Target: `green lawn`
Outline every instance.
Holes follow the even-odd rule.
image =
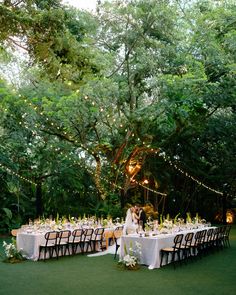
[[[117,267],[117,261],[114,261],[113,255],[90,257],[79,255],[71,257],[63,257],[58,260],[42,261],[38,262],[26,261],[16,264],[11,264],[0,262],[0,295],[26,295],[30,294],[34,295],[77,294],[99,294],[103,295],[110,294],[128,295],[151,294],[196,295],[200,294],[205,295],[232,295],[236,294],[236,226],[234,226],[230,234],[231,247],[211,254],[203,258],[178,267],[175,269],[170,265],[166,266],[161,269],[150,270],[146,267],[142,266],[140,270],[136,271],[128,271],[122,270]],[[1,253],[3,237],[0,239]]]

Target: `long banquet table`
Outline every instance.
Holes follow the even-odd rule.
[[[27,259],[36,261],[38,260],[39,252],[39,247],[40,245],[45,243],[45,232],[42,232],[38,231],[34,232],[22,231],[17,234],[16,240],[17,244],[17,248],[23,255]],[[110,232],[114,230],[115,229],[109,228],[105,228],[105,233],[106,247],[108,244],[108,239],[111,238],[111,234],[109,235]]]
[[[174,238],[178,234],[184,234],[184,236],[189,232],[196,232],[204,229],[208,229],[211,227],[203,227],[205,228],[192,229],[184,230],[177,233],[168,233],[164,234],[164,233],[146,237],[144,236],[140,237],[140,234],[134,234],[124,235],[121,237],[120,252],[120,259],[123,259],[126,254],[125,249],[129,249],[130,246],[135,247],[136,242],[140,244],[141,248],[140,263],[144,265],[147,265],[149,269],[160,268],[160,249],[167,247],[172,247]],[[163,264],[165,264],[165,260],[164,262]]]

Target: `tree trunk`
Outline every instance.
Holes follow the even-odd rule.
[[[227,223],[227,194],[225,193],[223,193],[222,200],[222,221],[225,226]]]
[[[38,217],[43,215],[43,211],[42,196],[42,182],[38,182],[36,188],[36,216]]]

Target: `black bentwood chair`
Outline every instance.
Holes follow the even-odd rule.
[[[91,241],[93,245],[93,251],[96,251],[96,246],[100,248],[97,248],[97,250],[103,250],[102,244],[103,240],[104,228],[100,227],[102,228],[96,228],[94,231],[93,235],[91,239]]]
[[[194,240],[191,246],[192,254],[192,256],[201,258],[204,252],[205,246],[205,241],[207,230],[202,230],[195,233]]]
[[[229,238],[231,229],[231,225],[226,225],[225,232],[223,237],[223,241],[224,247],[230,247],[230,240]]]
[[[168,264],[169,253],[171,256],[171,264],[172,262],[175,269],[175,266],[176,262],[179,262],[181,258],[180,255],[180,254],[182,250],[181,246],[183,238],[183,234],[177,234],[174,239],[174,245],[171,247],[169,247],[161,249],[160,253],[161,255],[161,260],[160,267],[162,267],[163,257],[166,256],[166,264]]]
[[[212,248],[212,243],[214,235],[214,228],[211,228],[207,230],[206,236],[204,244],[204,251],[207,255],[209,253]]]
[[[67,251],[70,256],[69,240],[71,235],[71,231],[69,230],[63,230],[59,232],[58,235],[57,247],[58,255],[61,254],[61,256],[65,256]]]
[[[182,259],[184,260],[189,258],[190,256],[191,258],[191,248],[192,242],[194,235],[194,233],[192,232],[190,232],[185,235],[183,244],[181,245],[182,253]]]
[[[55,231],[45,232],[45,243],[41,244],[39,247],[39,255],[38,259],[39,261],[41,256],[42,250],[44,253],[44,262],[48,253],[49,258],[52,258],[55,251],[56,257],[58,260],[57,242],[58,236],[58,232]]]
[[[83,253],[83,237],[84,231],[81,227],[81,229],[77,229],[73,230],[72,235],[72,241],[68,244],[70,244],[72,251],[72,253],[74,256],[77,252],[78,247],[80,247],[80,252]]]
[[[93,249],[92,244],[92,237],[94,230],[91,228],[87,228],[89,229],[84,229],[83,247],[83,253],[86,252],[88,252],[90,246],[90,251],[94,250]]]

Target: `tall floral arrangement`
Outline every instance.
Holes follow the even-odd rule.
[[[12,238],[12,242],[10,243],[6,243],[6,241],[3,241],[4,255],[4,262],[13,263],[19,262],[24,260],[24,258],[21,252],[17,250],[16,241],[16,239],[14,238]]]
[[[141,249],[141,244],[137,242],[135,242],[135,246],[133,248],[133,244],[131,241],[128,249],[126,244],[125,243],[124,248],[125,255],[118,263],[118,264],[124,266],[124,268],[130,270],[134,270],[138,269],[140,265]]]

